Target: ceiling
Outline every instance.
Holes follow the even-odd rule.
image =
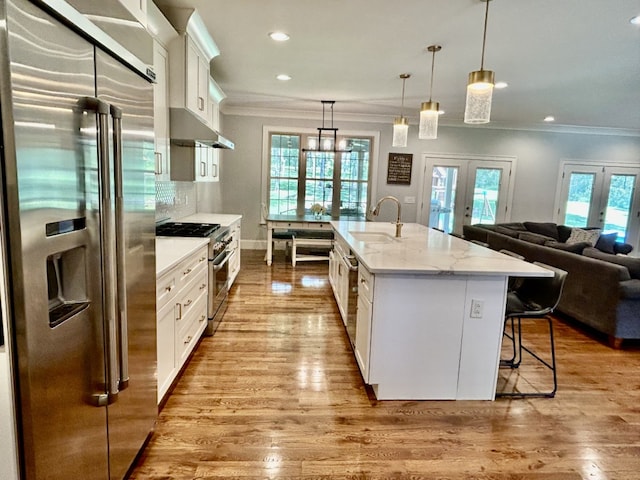
[[[354,117],[389,122],[401,112],[401,73],[411,73],[406,85],[404,113],[415,126],[421,102],[428,101],[432,55],[425,48],[434,43],[443,47],[436,55],[433,97],[445,112],[440,119],[440,125],[462,125],[468,72],[480,69],[485,3],[480,0],[326,0],[317,3],[306,0],[154,0],[162,10],[163,6],[196,7],[222,53],[211,64],[213,76],[227,96],[221,109],[227,113],[286,113],[293,116],[322,113],[321,100],[335,100],[336,119]],[[489,5],[485,68],[496,72],[496,81],[508,81],[508,88],[494,91],[490,126],[502,128],[580,128],[640,135],[640,26],[629,23],[630,18],[640,14],[640,0],[493,0]],[[286,31],[291,39],[279,44],[267,37],[271,31]],[[293,78],[285,83],[275,77],[284,72]],[[547,114],[556,117],[554,125],[542,122]]]

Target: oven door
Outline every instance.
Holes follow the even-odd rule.
[[[230,253],[226,250],[209,262],[209,290],[208,313],[208,324],[205,335],[213,335],[218,326],[226,308],[226,304],[228,293],[229,261]]]

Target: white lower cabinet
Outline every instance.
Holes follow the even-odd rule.
[[[241,220],[238,220],[229,226],[231,238],[230,250],[231,252],[229,260],[229,277],[228,286],[231,288],[240,270],[241,256]]]
[[[371,324],[373,307],[371,301],[359,294],[357,305],[356,336],[354,349],[355,357],[363,377],[365,383],[369,383],[369,366],[371,335]]]
[[[207,324],[207,297],[208,287],[207,246],[204,246],[182,261],[168,272],[157,279],[157,366],[158,404],[169,389],[200,338]]]

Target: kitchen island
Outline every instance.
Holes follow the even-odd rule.
[[[395,238],[395,223],[331,221],[341,252],[347,251],[358,260],[358,292],[354,352],[365,383],[371,384],[378,400],[424,400],[428,399],[493,400],[495,396],[503,329],[508,276],[553,276],[550,271],[418,224],[404,224],[401,238]]]

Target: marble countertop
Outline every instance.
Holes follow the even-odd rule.
[[[175,221],[183,222],[202,223],[217,223],[224,227],[228,227],[235,222],[242,219],[242,215],[236,214],[225,214],[203,213],[196,213],[179,219]]]
[[[202,247],[209,243],[209,238],[175,237],[156,237],[156,276],[158,277],[162,275],[186,258]]]
[[[331,225],[338,236],[348,244],[352,252],[370,272],[380,274],[439,274],[464,275],[553,276],[552,272],[534,265],[430,228],[414,223],[403,224],[401,238],[395,238],[395,224],[386,222],[338,221],[331,221]]]

